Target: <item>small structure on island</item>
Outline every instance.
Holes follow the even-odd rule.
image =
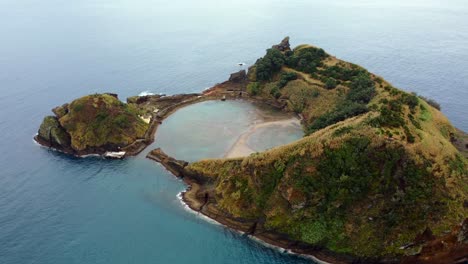
[[[105,158],[112,159],[123,159],[125,156],[126,152],[124,151],[114,152],[108,151],[103,154],[104,159]]]

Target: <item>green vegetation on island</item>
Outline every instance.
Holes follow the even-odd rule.
[[[143,121],[139,116],[139,109],[133,104],[127,104],[120,101],[115,94],[95,94],[82,97],[62,106],[52,109],[56,116],[46,116],[40,127],[37,138],[39,142],[74,154],[79,154],[100,153],[107,150],[112,151],[116,151],[144,137],[149,125]]]
[[[415,242],[417,236],[428,230],[436,236],[440,236],[462,222],[467,217],[468,185],[467,160],[452,144],[453,136],[458,133],[442,113],[436,103],[395,88],[389,83],[359,66],[339,60],[316,47],[301,45],[293,50],[272,48],[249,69],[247,91],[256,99],[279,102],[288,111],[294,111],[302,116],[307,136],[296,142],[242,158],[205,160],[189,164],[187,170],[192,174],[205,176],[209,183],[206,188],[213,198],[216,207],[230,217],[262,222],[267,230],[285,235],[293,240],[323,247],[333,251],[363,258],[399,257],[418,253],[423,245]]]
[[[392,261],[419,254],[427,241],[422,236],[441,239],[468,217],[468,135],[456,129],[440,111],[440,106],[434,101],[397,89],[380,77],[357,65],[340,60],[328,54],[322,49],[308,45],[301,45],[291,50],[287,38],[273,47],[249,69],[232,75],[229,81],[217,85],[201,94],[130,97],[127,105],[111,94],[88,95],[52,110],[55,115],[46,117],[40,127],[36,140],[43,145],[51,146],[72,154],[100,153],[110,150],[131,149],[135,154],[152,141],[149,135],[165,117],[180,107],[204,100],[244,96],[246,91],[252,99],[279,107],[286,111],[298,113],[302,120],[306,136],[295,142],[242,158],[204,160],[188,164],[168,156],[158,149],[148,155],[194,186],[183,197],[192,201],[218,220],[227,219],[226,223],[255,223],[250,233],[254,234],[258,222],[263,234],[279,235],[288,242],[285,246],[306,245],[365,260],[384,260]],[[450,243],[463,253],[468,246],[468,234],[463,234]],[[424,254],[441,248],[429,247]],[[152,116],[144,121],[139,115]]]

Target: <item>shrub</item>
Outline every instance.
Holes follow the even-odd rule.
[[[318,49],[313,47],[304,48],[299,50],[292,55],[287,58],[286,63],[288,66],[297,70],[308,73],[312,73],[316,72],[318,66],[322,65],[321,61],[328,56],[323,49]]]
[[[370,76],[367,72],[365,73],[361,73],[352,79],[350,86],[351,89],[347,95],[346,100],[349,100],[355,102],[366,104],[372,99],[375,94],[375,85]]]
[[[378,127],[386,126],[389,127],[400,127],[406,124],[401,114],[401,104],[399,104],[397,100],[392,100],[394,101],[390,101],[388,105],[382,105],[379,110],[380,114],[381,115],[377,117],[371,121],[371,125]]]
[[[122,128],[126,128],[129,127],[130,123],[128,118],[127,115],[123,114],[120,114],[113,120],[114,124]]]
[[[404,94],[402,97],[403,103],[407,104],[411,110],[415,110],[413,109],[420,104],[419,103],[417,96],[414,94]]]
[[[308,132],[311,133],[328,126],[344,120],[351,117],[367,112],[368,110],[367,106],[362,104],[358,103],[347,101],[339,105],[334,110],[323,115],[317,118],[308,128]]]
[[[259,59],[256,64],[256,74],[257,80],[264,81],[270,80],[275,73],[279,71],[285,62],[285,57],[283,53],[276,49],[267,49],[267,53],[264,57]]]
[[[336,87],[337,85],[337,81],[336,83],[335,79],[331,78],[328,78],[325,83],[326,88],[328,89],[332,89]]]
[[[79,112],[84,109],[84,104],[80,103],[76,103],[72,105],[72,107],[73,111],[78,112]]]
[[[281,95],[281,93],[278,87],[274,87],[270,92],[271,96],[272,94],[277,100]]]
[[[290,72],[286,73],[282,73],[281,78],[278,84],[278,88],[280,88],[280,89],[287,85],[288,82],[292,80],[296,80],[297,78],[297,74],[293,72]]]
[[[340,67],[339,65],[335,65],[330,67],[326,67],[324,70],[320,71],[320,74],[324,76],[333,78],[337,80],[348,81],[350,80],[361,73],[365,72],[365,70],[361,69],[360,68],[356,66],[352,66],[352,68]]]
[[[260,92],[261,87],[260,86],[258,82],[252,82],[248,84],[247,88],[247,92],[252,95],[258,95]]]
[[[368,112],[367,104],[372,99],[375,94],[375,84],[371,79],[369,73],[365,72],[361,72],[360,74],[352,78],[352,81],[350,85],[350,90],[346,96],[344,101],[338,104],[333,111],[327,113],[317,118],[308,128],[308,133],[310,133],[351,117],[356,116]]]
[[[101,122],[105,120],[109,115],[107,112],[102,111],[100,112],[96,115],[96,122]]]

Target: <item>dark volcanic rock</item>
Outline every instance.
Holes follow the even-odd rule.
[[[239,72],[233,73],[230,76],[229,81],[237,83],[241,82],[247,79],[247,75],[245,70],[240,70]]]
[[[458,234],[457,238],[458,242],[467,244],[468,242],[468,218],[466,218],[463,223]]]
[[[117,99],[118,99],[118,95],[114,93],[104,93],[111,96]]]
[[[148,153],[147,158],[153,159],[154,160],[160,163],[168,170],[178,177],[182,177],[184,176],[185,168],[188,164],[188,162],[180,160],[177,160],[171,157],[166,154],[159,148],[157,148]]]
[[[52,111],[57,117],[59,119],[67,114],[69,110],[68,109],[68,103],[66,103],[61,106],[58,106],[52,109]]]
[[[57,118],[53,116],[48,116],[44,118],[44,119],[39,129],[38,133],[38,137],[44,141],[49,143],[51,147],[52,146],[56,147],[60,146],[61,147],[68,148],[71,142],[70,137],[61,126]]]
[[[290,51],[289,37],[286,37],[281,41],[282,42],[276,45],[273,45],[272,48],[277,49],[283,52],[286,51]]]
[[[200,184],[203,184],[212,180],[209,178],[187,169],[189,163],[183,160],[178,160],[170,156],[165,153],[159,148],[157,148],[148,153],[146,157],[160,163],[162,165],[169,171],[177,177],[187,179],[185,180],[194,181]]]

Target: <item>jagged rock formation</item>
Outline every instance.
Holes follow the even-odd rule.
[[[247,75],[245,70],[241,70],[239,71],[231,74],[229,80],[230,82],[239,83],[243,81],[247,80]]]
[[[61,126],[57,118],[53,116],[48,116],[44,118],[44,119],[39,129],[38,133],[38,137],[47,142],[48,142],[50,147],[70,146],[71,141],[70,136]]]
[[[289,37],[285,37],[279,44],[275,45],[272,46],[272,48],[276,49],[283,52],[292,50],[290,48]]]

